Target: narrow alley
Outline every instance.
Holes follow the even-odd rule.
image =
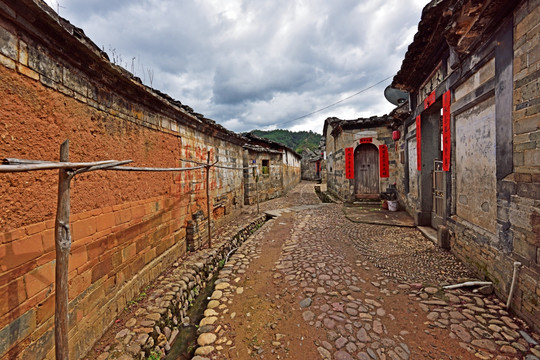
[[[449,253],[435,246],[414,228],[354,223],[344,217],[343,204],[325,204],[320,202],[314,190],[314,183],[302,182],[284,197],[261,204],[261,209],[276,216],[269,221],[234,253],[221,271],[200,327],[195,359],[365,359],[539,359],[540,353],[539,336],[528,329],[525,324],[507,312],[503,303],[493,295],[484,295],[469,288],[444,290],[442,286],[473,279],[473,275]]]

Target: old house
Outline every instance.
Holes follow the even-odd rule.
[[[301,152],[301,179],[306,180],[316,181],[320,181],[322,177],[322,164],[323,158],[321,155],[317,154],[308,148]]]
[[[540,153],[539,87],[540,43],[538,36],[540,4],[534,1],[471,1],[441,0],[429,3],[424,9],[417,33],[405,56],[400,70],[393,80],[392,87],[409,92],[409,101],[394,112],[395,120],[400,122],[399,156],[397,185],[401,202],[413,216],[418,225],[430,227],[437,232],[439,244],[450,249],[483,278],[493,281],[497,292],[504,300],[508,297],[516,260],[521,264],[516,291],[511,303],[513,309],[538,329],[540,325]]]
[[[258,201],[263,201],[279,197],[283,195],[300,181],[300,155],[293,150],[282,144],[250,134],[245,134],[248,141],[244,146],[244,157],[243,155],[244,167],[255,165],[257,167],[244,170],[245,202],[246,205],[251,205],[257,202],[257,196],[259,197]]]
[[[60,143],[70,138],[70,162],[81,162],[115,159],[132,160],[135,166],[158,168],[194,167],[208,161],[221,165],[211,169],[207,181],[205,168],[179,172],[94,172],[78,175],[72,186],[70,227],[72,242],[68,273],[69,291],[69,352],[72,359],[82,358],[131,300],[160,273],[191,250],[206,245],[200,240],[210,215],[213,227],[230,219],[244,207],[244,163],[246,138],[231,132],[176,100],[146,86],[126,70],[110,62],[107,56],[79,29],[60,17],[41,0],[0,0],[0,156],[23,159],[58,161]],[[54,357],[55,267],[55,223],[58,171],[0,173],[0,359],[40,359]],[[286,149],[258,162],[262,176],[275,176],[277,192],[282,193],[300,180],[299,156]],[[264,149],[263,154],[274,154],[274,150]]]
[[[363,118],[352,120],[342,120],[334,117],[326,119],[323,128],[324,148],[326,152],[327,160],[326,166],[327,190],[339,198],[346,201],[354,201],[358,199],[378,199],[381,192],[386,191],[389,185],[396,181],[394,141],[392,139],[392,118],[388,116]]]

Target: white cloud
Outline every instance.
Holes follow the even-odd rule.
[[[148,71],[154,71],[152,86],[168,94],[234,131],[268,128],[306,129],[321,132],[325,117],[355,118],[388,113],[393,107],[383,98],[383,90],[389,81],[326,110],[298,120],[292,120],[336,102],[397,72],[407,47],[416,31],[422,7],[428,0],[332,0],[277,0],[271,1],[249,0],[114,0],[58,0],[61,7],[56,7],[56,0],[48,0],[52,7],[60,10],[60,14],[85,31],[90,38],[126,67],[150,85]]]

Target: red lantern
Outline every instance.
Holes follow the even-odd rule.
[[[401,135],[399,130],[394,130],[392,134],[392,137],[394,141],[398,141],[399,140]]]

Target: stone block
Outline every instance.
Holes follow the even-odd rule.
[[[34,259],[44,254],[43,247],[41,238],[41,234],[36,234],[12,242],[5,245],[0,246],[0,253],[5,255],[0,257],[0,269],[4,271],[11,269]]]
[[[55,279],[55,261],[53,261],[37,268],[28,273],[24,278],[26,287],[27,297],[30,298],[39,293],[39,292],[53,284]]]
[[[531,262],[534,263],[536,262],[536,257],[537,247],[532,244],[528,239],[527,235],[518,233],[514,237],[514,252],[518,255]]]
[[[26,67],[28,66],[28,46],[25,42],[21,41],[19,41],[19,57],[18,55],[19,63],[22,65]]]
[[[527,107],[525,110],[525,116],[532,116],[536,115],[540,113],[540,104],[534,104],[534,101],[531,100],[530,105],[532,106]]]
[[[2,65],[10,69],[15,69],[16,67],[16,62],[12,59],[1,54],[0,55],[0,65]]]
[[[517,186],[517,194],[520,196],[527,198],[538,200],[540,200],[540,183],[534,183],[530,182],[532,183],[518,183]]]
[[[538,166],[540,163],[540,149],[536,149],[534,150],[524,151],[524,165],[527,166]]]
[[[100,262],[95,265],[92,269],[92,274],[91,279],[93,284],[113,270],[113,266],[112,268],[112,258],[109,254],[109,256],[105,256],[104,258],[100,258]]]
[[[114,215],[111,213],[107,213],[96,217],[96,228],[97,232],[103,232],[101,231],[111,230],[116,224]]]
[[[37,308],[36,313],[36,323],[38,327],[44,323],[48,320],[53,318],[55,310],[55,296],[50,294],[45,300],[41,302]],[[35,334],[32,335],[35,336]]]
[[[63,70],[61,66],[57,63],[50,57],[45,52],[41,47],[28,47],[28,65],[32,70],[36,71],[53,82],[58,84],[62,82],[62,76]]]
[[[0,53],[9,58],[16,61],[18,53],[17,46],[17,37],[5,29],[0,26]]]
[[[31,309],[22,315],[0,330],[0,358],[10,349],[15,345],[31,334],[35,330],[36,326],[36,317],[35,310]]]
[[[498,199],[504,200],[506,201],[510,201],[510,197],[515,194],[516,194],[516,184],[514,181],[508,180],[503,180],[497,183],[497,193]]]
[[[45,86],[53,89],[58,90],[58,83],[46,76],[42,75],[40,75],[40,82]]]
[[[519,167],[524,165],[524,156],[523,152],[520,153],[514,152],[513,156],[514,164],[515,167]]]
[[[522,118],[514,122],[514,130],[515,134],[519,134],[532,132],[537,131],[540,127],[540,114],[537,115],[528,117],[526,117]]]
[[[437,238],[438,246],[446,250],[450,250],[450,237],[448,227],[444,226],[439,226],[437,234]]]
[[[26,293],[23,278],[17,278],[4,286],[0,286],[0,316],[4,315],[21,304],[26,300]],[[0,322],[0,328],[7,324]],[[5,321],[9,321],[6,318]]]
[[[96,219],[95,217],[85,219],[74,222],[72,226],[73,240],[75,242],[79,240],[92,235],[96,232],[97,228]]]
[[[39,74],[31,69],[27,67],[20,64],[17,64],[17,68],[18,72],[34,80],[39,81]]]
[[[86,83],[83,78],[81,74],[77,73],[70,69],[64,67],[62,76],[63,74],[62,84],[68,88],[82,95],[87,96],[87,88]]]
[[[68,271],[71,272],[74,270],[78,269],[82,266],[87,263],[88,259],[87,250],[85,245],[81,246],[73,247],[71,250],[69,258],[69,266]]]
[[[526,142],[523,142],[518,144],[514,144],[514,150],[516,151],[520,151],[531,150],[536,148],[536,141],[530,141]]]

